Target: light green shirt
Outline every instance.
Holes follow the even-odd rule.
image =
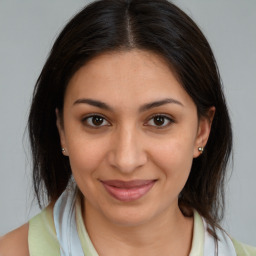
[[[59,244],[57,239],[56,234],[53,218],[53,207],[48,206],[40,213],[34,217],[29,221],[29,232],[28,239],[30,256],[56,256],[60,255],[60,251]],[[204,244],[204,233],[205,231],[203,221],[200,215],[195,211],[194,214],[194,219],[193,238],[191,251],[189,256],[203,256]],[[90,239],[83,222],[80,203],[76,203],[76,218],[78,233],[81,243],[83,251],[85,256],[99,256],[95,249]],[[232,240],[238,256],[256,256],[256,248],[243,244],[233,239]]]

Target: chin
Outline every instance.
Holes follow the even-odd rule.
[[[143,208],[142,206],[140,210],[138,206],[131,207],[133,206],[127,207],[128,206],[124,207],[119,207],[123,209],[115,209],[115,207],[110,211],[112,212],[105,212],[105,216],[109,221],[118,226],[129,227],[134,227],[142,225],[148,222],[154,218],[154,214],[151,214],[154,212],[147,210],[149,209],[141,209]]]

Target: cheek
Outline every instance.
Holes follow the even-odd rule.
[[[194,147],[194,139],[190,136],[176,136],[170,139],[165,140],[160,143],[155,143],[153,149],[151,153],[153,161],[162,171],[161,173],[163,177],[168,183],[172,183],[175,187],[176,185],[182,189],[185,184],[187,179],[190,172],[191,167],[193,159]]]
[[[182,172],[186,170],[190,170],[191,165],[193,157],[193,148],[191,147],[184,147],[184,145],[177,142],[177,143],[173,142],[173,143],[167,146],[160,147],[156,147],[154,151],[154,158],[158,165],[163,166],[163,169],[167,171],[171,170],[178,173]]]
[[[91,202],[92,204],[97,199],[99,191],[97,184],[97,180],[99,172],[97,172],[101,169],[100,167],[104,161],[106,144],[101,142],[103,141],[91,140],[85,139],[87,140],[81,140],[77,141],[73,140],[69,145],[69,157],[72,173],[77,185],[82,193],[86,198],[92,199]]]
[[[104,140],[91,140],[87,138],[83,138],[79,137],[81,138],[72,138],[72,140],[70,140],[68,145],[69,149],[69,158],[72,171],[74,175],[79,176],[82,180],[86,177],[94,175],[94,174],[98,167],[103,161],[106,153],[106,143],[104,143]]]

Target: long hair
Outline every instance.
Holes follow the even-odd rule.
[[[224,203],[224,184],[227,163],[232,149],[232,134],[230,120],[222,89],[221,80],[213,53],[209,44],[197,25],[182,10],[166,0],[100,0],[90,4],[79,12],[64,28],[55,42],[35,86],[28,123],[33,159],[33,174],[34,188],[40,207],[42,203],[43,194],[47,196],[48,201],[56,200],[65,189],[71,176],[71,169],[68,159],[61,154],[59,137],[56,125],[55,109],[58,108],[62,113],[64,93],[69,82],[76,71],[91,59],[100,54],[109,51],[128,51],[134,49],[142,49],[159,54],[169,63],[183,87],[193,100],[197,107],[198,117],[206,116],[208,110],[211,106],[215,106],[216,110],[209,139],[203,154],[198,158],[194,159],[189,177],[179,196],[179,206],[186,215],[186,209],[196,209],[207,221],[213,228],[217,226],[223,215]]]

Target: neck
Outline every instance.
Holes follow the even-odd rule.
[[[126,226],[119,225],[108,220],[96,209],[85,200],[84,217],[84,222],[91,240],[100,256],[117,255],[123,256],[138,255],[145,255],[149,256],[154,255],[173,255],[184,256],[189,254],[192,242],[193,224],[193,218],[185,218],[178,207],[172,208],[167,210],[160,215],[149,221],[138,225]]]

